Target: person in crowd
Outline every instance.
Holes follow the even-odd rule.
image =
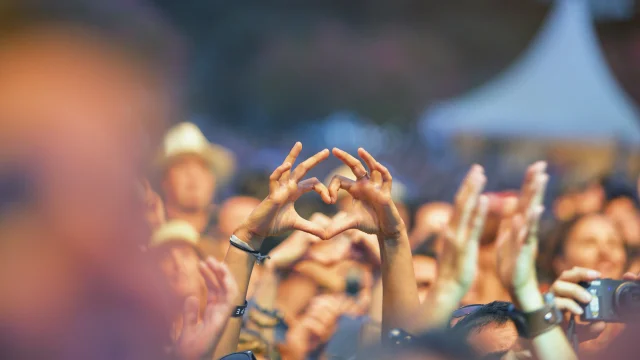
[[[174,352],[181,358],[213,358],[213,353],[225,325],[232,311],[231,300],[236,296],[237,290],[235,283],[226,266],[211,258],[204,261],[198,246],[199,234],[190,223],[183,220],[175,219],[165,223],[154,233],[148,246],[148,251],[165,280],[171,296],[171,307],[173,311],[173,327],[171,336],[174,341]]]
[[[603,209],[603,213],[610,217],[619,229],[626,245],[635,252],[640,251],[640,203],[636,191],[633,186],[625,181],[611,178],[603,180],[606,197],[606,202]]]
[[[545,281],[551,282],[563,272],[576,266],[597,270],[606,278],[620,279],[625,270],[627,257],[623,240],[613,221],[604,215],[596,213],[592,214],[582,215],[568,221],[558,223],[549,233],[540,252],[539,265],[540,271],[547,271]]]
[[[162,19],[138,4],[118,2],[21,0],[1,2],[0,11],[0,170],[3,180],[18,178],[22,193],[14,193],[11,209],[3,202],[0,223],[0,319],[2,326],[0,349],[3,358],[22,359],[162,359],[170,328],[157,275],[139,247],[147,242],[150,232],[144,217],[144,204],[135,190],[164,126],[175,113],[174,82],[179,73],[176,58],[180,51],[172,31]]]
[[[432,244],[424,243],[417,248],[413,250],[413,263],[418,289],[419,299],[422,304],[426,298],[429,291],[435,282],[437,277],[437,255]]]
[[[355,359],[398,360],[474,360],[479,358],[472,347],[454,334],[448,331],[438,330],[433,330],[413,337],[410,342],[405,343],[394,346],[381,346],[377,345],[360,352]]]
[[[448,222],[451,216],[452,210],[451,204],[443,202],[433,202],[422,205],[418,208],[415,215],[414,224],[410,236],[412,247],[416,248],[422,244],[420,243],[429,237],[429,236],[438,234],[440,230],[444,228]]]
[[[509,302],[495,301],[482,306],[456,323],[453,329],[455,333],[466,341],[476,352],[483,359],[491,359],[500,360],[507,356],[519,358],[523,355],[527,355],[527,358],[531,358],[518,332],[517,327],[511,314],[512,304]]]
[[[235,196],[227,199],[219,208],[217,212],[217,227],[214,229],[208,229],[208,233],[203,236],[203,241],[201,241],[200,247],[206,254],[210,254],[221,260],[229,247],[229,238],[233,232],[260,202],[260,200],[252,197],[244,196]]]
[[[486,194],[488,201],[488,212],[485,224],[480,240],[480,245],[478,259],[478,269],[472,286],[465,296],[462,301],[463,304],[469,304],[486,303],[497,300],[508,301],[509,295],[502,285],[495,270],[496,268],[496,241],[500,223],[504,218],[512,215],[516,208],[517,202],[517,193],[510,191],[498,193],[490,193]],[[542,164],[537,164],[535,167],[544,168]]]
[[[550,282],[559,277],[565,272],[576,267],[595,270],[602,278],[620,279],[625,271],[627,264],[627,256],[623,239],[612,220],[604,215],[595,213],[579,216],[566,222],[558,223],[555,228],[551,230],[544,247],[541,248],[539,266],[542,271],[547,270],[547,275],[542,279]],[[581,349],[590,352],[594,352],[602,348],[623,329],[619,326],[611,325],[596,338],[589,342],[582,344]]]
[[[217,225],[216,209],[212,204],[216,189],[226,184],[234,173],[235,161],[233,156],[229,151],[218,145],[210,143],[195,124],[184,122],[173,126],[166,134],[161,151],[156,160],[156,168],[161,179],[161,186],[164,203],[168,219],[181,219],[187,221],[201,234],[203,242],[208,241],[214,243],[206,248],[211,251],[210,255],[222,260],[226,251],[228,238],[220,241]]]

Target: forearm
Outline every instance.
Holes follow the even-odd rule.
[[[572,360],[573,359],[578,359],[569,341],[560,326],[556,327],[544,333],[537,336],[530,341],[531,348],[537,359],[543,360],[562,359]],[[543,298],[538,289],[537,284],[531,284],[524,289],[513,294],[513,299],[517,307],[524,312],[531,312],[539,309],[544,306]]]
[[[382,320],[382,313],[383,293],[381,280],[378,280],[374,286],[372,293],[371,303],[368,315],[369,321],[362,325],[360,341],[360,347],[365,347],[379,343],[381,339],[381,331],[380,324]]]
[[[275,270],[266,267],[258,285],[254,299],[255,304],[259,307],[266,310],[271,311],[275,310],[275,306],[278,286],[280,280],[279,276]],[[268,327],[266,328],[259,326],[252,321],[250,321],[248,327],[254,330],[259,331],[262,337],[270,343],[273,343],[275,339],[274,331],[274,327]],[[272,322],[274,319],[262,313],[255,309],[251,309],[250,318],[255,318],[260,320],[258,321]]]
[[[233,301],[234,305],[239,306],[245,303],[250,276],[256,259],[251,255],[232,246],[230,246],[225,257],[224,262],[228,267],[236,282],[238,287],[238,293],[236,297]],[[242,317],[235,318],[231,317],[229,320],[222,335],[219,343],[214,354],[216,359],[236,351],[237,346],[242,325]],[[238,236],[243,240],[247,238]]]
[[[419,301],[414,271],[410,246],[407,234],[403,229],[397,238],[389,239],[379,238],[382,259],[381,274],[383,289],[382,314],[382,328],[383,334],[394,328],[401,328],[406,329],[410,324],[410,320],[415,314],[419,307]]]

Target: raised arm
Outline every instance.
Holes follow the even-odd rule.
[[[302,148],[302,144],[298,142],[294,146],[282,164],[270,175],[269,188],[269,194],[254,210],[241,226],[234,232],[234,236],[255,250],[259,250],[264,238],[294,229],[304,231],[325,239],[325,229],[299,216],[294,207],[294,202],[305,192],[316,191],[326,203],[331,202],[327,188],[316,178],[302,180],[308,171],[329,156],[329,151],[325,149],[301,163],[292,171],[292,165],[296,160]],[[250,277],[256,259],[252,254],[230,245],[224,261],[229,268],[236,281],[239,291],[233,303],[237,306],[244,305]],[[236,350],[242,323],[242,318],[231,318],[225,329],[222,339],[215,353],[218,358]]]
[[[468,292],[474,279],[477,268],[479,245],[479,241],[487,214],[488,200],[482,193],[486,180],[483,168],[478,165],[473,165],[467,174],[456,195],[454,203],[454,213],[448,225],[441,235],[440,240],[444,244],[438,260],[438,277],[432,289],[423,303],[420,311],[415,318],[414,331],[424,331],[431,328],[442,327],[447,325],[452,312],[457,308],[464,295]]]
[[[354,200],[352,208],[342,216],[335,219],[327,230],[327,239],[349,229],[357,229],[367,233],[377,235],[382,259],[381,274],[383,285],[383,333],[395,327],[406,327],[419,306],[417,291],[410,246],[405,225],[391,197],[392,177],[388,169],[382,165],[361,147],[357,152],[365,163],[367,168],[358,159],[335,147],[332,153],[351,169],[357,180],[353,180],[337,175],[331,181],[329,188],[332,202],[337,201],[338,191],[343,189],[350,193]]]
[[[532,313],[546,307],[539,289],[535,267],[538,245],[537,229],[540,216],[543,210],[542,200],[548,177],[545,172],[545,163],[536,163],[528,169],[519,199],[518,209],[513,218],[503,219],[498,235],[497,244],[497,256],[498,274],[502,283],[508,290],[517,308],[526,313]],[[556,326],[532,337],[530,345],[537,358],[541,360],[562,359],[578,359],[560,325]]]

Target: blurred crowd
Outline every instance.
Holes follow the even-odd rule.
[[[449,179],[459,189],[449,202],[420,202],[410,199],[388,168],[366,151],[366,143],[353,155],[339,149],[322,149],[307,158],[298,141],[272,173],[235,177],[243,167],[230,150],[209,141],[194,123],[178,122],[182,49],[170,28],[147,7],[74,1],[20,1],[0,6],[0,342],[0,359],[252,359],[544,359],[633,359],[638,352],[634,319],[640,305],[633,303],[630,312],[596,322],[581,318],[599,296],[585,288],[599,279],[637,281],[640,270],[640,184],[612,175],[584,182],[584,187],[566,189],[545,208],[545,190],[550,178],[546,161],[535,162],[522,175],[522,187],[487,193],[484,186],[496,175],[479,165],[473,165],[462,180]],[[306,174],[330,156],[343,164],[320,179]],[[224,187],[233,195],[223,199],[217,196]]]

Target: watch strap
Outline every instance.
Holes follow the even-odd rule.
[[[521,313],[525,324],[523,336],[530,339],[534,338],[554,328],[562,322],[563,317],[562,313],[555,305],[553,294],[549,293],[544,295],[545,303],[543,307],[533,312]]]
[[[236,318],[241,317],[245,314],[248,303],[246,300],[245,301],[244,305],[236,307],[231,316],[232,318]]]

